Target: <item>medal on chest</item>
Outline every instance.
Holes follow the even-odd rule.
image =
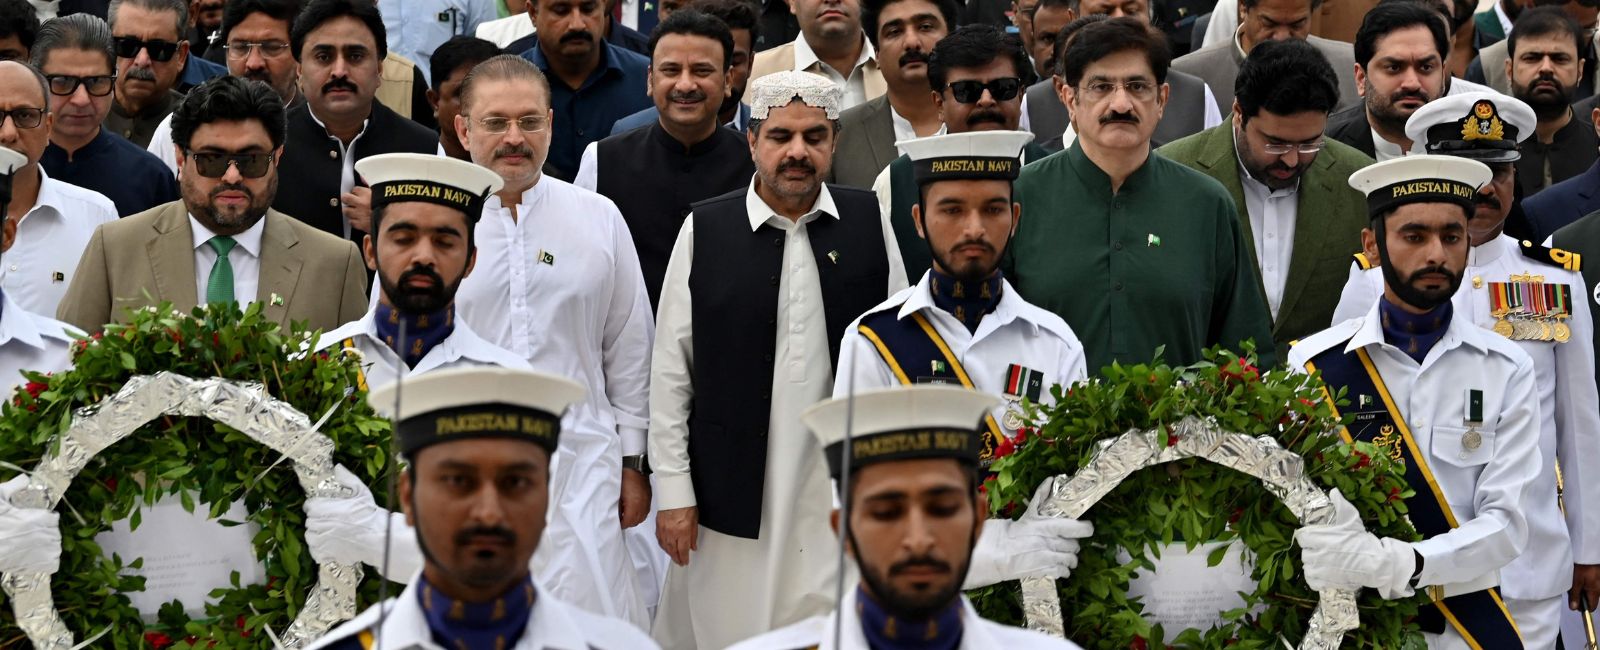
[[[1489,282],[1491,314],[1495,319],[1494,332],[1509,339],[1519,341],[1552,341],[1565,344],[1571,337],[1571,329],[1564,321],[1571,317],[1571,286],[1566,284],[1548,284],[1542,275],[1525,274],[1510,276],[1507,282]]]
[[[1008,403],[1006,414],[1003,419],[1003,423],[1006,428],[1014,431],[1019,429],[1025,424],[1020,402],[1025,398],[1032,403],[1038,403],[1042,393],[1043,373],[1017,364],[1009,364],[1006,376],[1004,393]]]
[[[1464,460],[1482,446],[1482,435],[1477,429],[1484,423],[1483,410],[1483,392],[1478,389],[1469,389],[1466,391],[1464,421],[1467,428],[1461,439],[1462,450],[1460,456]]]

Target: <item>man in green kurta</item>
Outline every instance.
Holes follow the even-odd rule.
[[[1198,361],[1204,348],[1221,343],[1237,350],[1244,340],[1257,341],[1260,366],[1269,367],[1278,361],[1271,334],[1271,322],[1250,251],[1241,234],[1233,200],[1216,180],[1150,152],[1149,141],[1168,98],[1165,76],[1171,56],[1163,37],[1136,20],[1118,17],[1084,27],[1066,49],[1062,99],[1071,111],[1078,140],[1068,150],[1025,167],[1016,185],[1023,212],[1005,273],[1025,299],[1062,316],[1083,341],[1090,375],[1114,361],[1126,364],[1151,361],[1160,347],[1165,363],[1186,364]]]

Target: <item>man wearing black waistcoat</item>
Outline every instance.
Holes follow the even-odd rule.
[[[657,481],[657,539],[673,561],[652,632],[667,647],[725,647],[743,638],[824,613],[831,601],[836,543],[825,525],[833,504],[819,446],[798,423],[801,410],[830,394],[839,342],[849,322],[907,284],[894,236],[870,192],[823,184],[834,149],[842,92],[827,79],[810,73],[785,71],[757,79],[751,87],[752,123],[748,139],[758,171],[748,187],[695,205],[674,246],[663,286],[652,362],[650,454]]]

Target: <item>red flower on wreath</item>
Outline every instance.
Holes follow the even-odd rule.
[[[1148,650],[1147,643],[1143,637],[1136,636],[1130,644],[1130,650]]]
[[[143,639],[155,650],[161,650],[170,646],[174,643],[172,638],[166,634],[159,632],[146,632]]]
[[[994,453],[994,458],[1004,458],[1014,453],[1016,449],[1016,445],[1011,438],[1004,438],[997,446]]]
[[[1224,366],[1220,372],[1225,378],[1235,380],[1247,382],[1252,382],[1259,381],[1260,377],[1259,369],[1242,359],[1239,359]]]
[[[1357,462],[1354,467],[1354,469],[1363,469],[1367,467],[1371,464],[1371,458],[1365,453],[1358,451],[1353,451],[1354,455],[1358,458]]]

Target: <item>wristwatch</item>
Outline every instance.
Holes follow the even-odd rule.
[[[625,469],[631,469],[645,476],[651,475],[651,469],[646,455],[641,454],[639,455],[622,456],[622,467]]]

